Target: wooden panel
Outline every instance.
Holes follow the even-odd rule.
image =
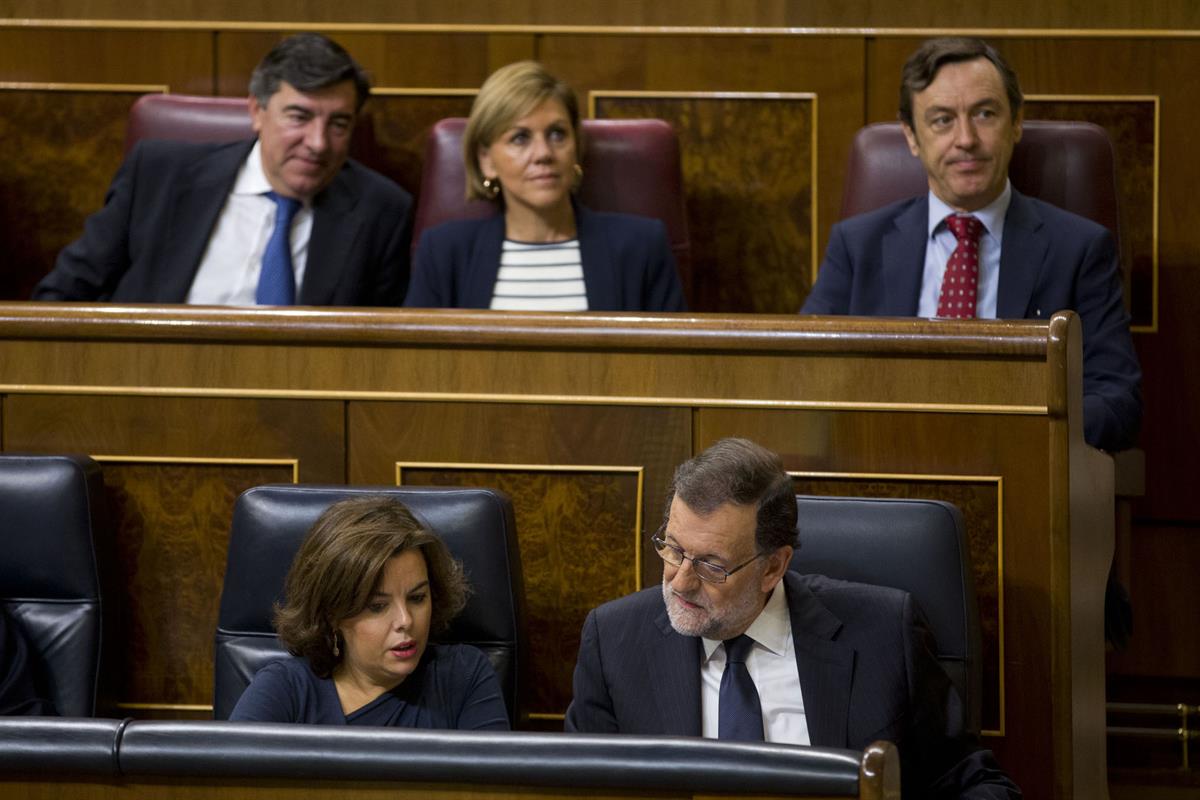
[[[795,204],[772,210],[771,219],[785,219],[784,236],[812,215],[817,234],[809,233],[809,247],[823,253],[830,223],[837,219],[844,171],[853,134],[863,124],[865,47],[862,39],[826,37],[683,37],[577,36],[549,33],[539,41],[538,57],[586,98],[588,92],[626,90],[708,92],[796,92],[816,94],[815,112],[818,205],[815,212]],[[756,257],[737,250],[735,234],[759,242],[767,225],[753,216],[771,201],[741,201],[763,189],[766,195],[808,199],[802,188],[810,179],[807,134],[769,114],[735,120],[719,138],[701,127],[703,118],[678,119],[689,196],[695,179],[712,195],[696,195],[703,206],[721,215],[689,219],[697,283],[734,288],[713,290],[718,298],[725,292],[742,305],[701,306],[725,312],[747,311],[795,313],[811,283],[802,282],[803,295],[793,304],[795,287],[784,297],[738,294],[739,274],[727,277],[723,273]],[[706,277],[699,267],[706,255],[697,243],[714,231],[732,230],[718,239],[732,254],[715,259],[716,273]],[[808,260],[780,266],[791,276],[813,268],[810,254]],[[767,161],[779,174],[768,174],[757,158]],[[687,174],[689,162],[696,164],[700,175]],[[703,144],[707,147],[694,155],[691,148]]]
[[[795,312],[808,292],[815,254],[815,197],[817,102],[815,96],[765,94],[657,96],[650,92],[632,96],[601,94],[591,98],[596,118],[659,118],[668,121],[679,135],[694,276],[689,305],[691,309],[783,313]]]
[[[561,718],[572,695],[572,674],[585,615],[600,602],[620,597],[642,588],[640,558],[642,545],[641,498],[642,471],[640,467],[615,468],[611,471],[586,467],[502,468],[401,465],[400,484],[411,485],[472,486],[500,489],[513,500],[525,587],[529,656],[539,668],[531,683],[527,707],[532,716]]]
[[[243,489],[269,482],[293,482],[297,475],[310,482],[343,482],[344,446],[341,403],[300,403],[284,401],[23,395],[6,397],[5,451],[82,452],[100,459],[117,537],[100,552],[106,608],[106,641],[122,644],[105,648],[103,713],[113,716],[206,714],[212,698],[213,638],[233,502]]]
[[[310,0],[178,0],[166,5],[148,0],[9,0],[4,7],[7,16],[73,19],[88,18],[167,20],[282,20],[316,23],[438,23],[520,25],[780,26],[906,27],[976,29],[984,26],[1004,29],[1021,27],[1194,29],[1200,27],[1200,12],[1185,0],[1149,0],[1139,3],[1105,0],[1088,3],[1086,15],[1074,3],[1047,3],[1034,0],[992,1],[948,6],[931,0],[903,3],[833,2],[804,3],[775,1],[734,4],[723,0],[662,0],[652,3],[613,3],[602,0],[579,0],[569,3],[528,0],[498,4],[491,0],[459,0],[451,4],[437,0],[411,0],[405,3],[372,2],[349,5]]]
[[[121,161],[126,121],[131,104],[144,92],[115,89],[73,90],[65,89],[0,89],[0,137],[18,157],[0,160],[0,238],[6,249],[5,268],[0,274],[0,299],[28,299],[35,284],[50,270],[60,249],[81,235],[86,217],[102,206],[106,189]]]
[[[135,30],[77,30],[0,27],[0,81],[167,85],[172,92],[211,94],[213,69],[212,33],[207,31]]]
[[[412,33],[406,34],[331,32],[332,36],[371,74],[373,86],[386,88],[423,87],[477,89],[491,71],[490,36],[480,33]],[[230,31],[217,34],[217,93],[224,95],[245,95],[250,74],[259,61],[290,30],[282,29],[278,31]]]
[[[674,465],[690,456],[690,414],[686,409],[435,403],[351,403],[349,418],[349,482],[375,484],[395,482],[396,464],[427,463],[514,465],[510,468],[403,468],[403,482],[497,484],[512,496],[516,512],[529,615],[528,636],[534,647],[533,714],[563,714],[571,696],[570,683],[584,617],[592,607],[659,580],[662,569],[645,536],[640,539],[642,574],[638,575],[637,529],[660,517],[666,482]],[[640,496],[635,470],[644,470],[645,480]],[[588,469],[603,466],[620,467],[615,473]]]

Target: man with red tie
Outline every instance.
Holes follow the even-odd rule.
[[[1055,311],[1069,309],[1079,313],[1083,329],[1085,438],[1091,445],[1115,452],[1133,445],[1141,420],[1140,370],[1129,330],[1129,317],[1123,305],[1118,256],[1113,240],[1105,227],[1015,191],[1008,179],[1008,165],[1022,130],[1022,95],[1015,73],[989,44],[977,39],[943,38],[926,41],[906,62],[901,83],[900,118],[911,153],[923,162],[930,192],[835,224],[818,278],[800,313],[969,318],[1047,318]]]

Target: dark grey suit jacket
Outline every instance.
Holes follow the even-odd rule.
[[[899,748],[904,797],[918,798],[1013,798],[1021,795],[987,751],[978,749],[973,738],[960,728],[963,715],[957,692],[935,658],[931,638],[907,592],[789,572],[784,575],[795,650],[811,743],[815,746],[863,749],[874,740],[890,740]],[[574,680],[574,698],[565,716],[567,731],[698,736],[701,732],[701,639],[679,635],[670,625],[659,585],[593,609],[585,622]]]
[[[1085,438],[1090,445],[1113,451],[1130,447],[1135,441],[1141,419],[1140,368],[1129,331],[1129,316],[1123,305],[1118,256],[1111,234],[1098,224],[1013,190],[1004,225],[997,302],[998,319],[1044,319],[1060,309],[1079,313],[1083,334]],[[815,284],[800,313],[875,316],[913,316],[917,314],[928,234],[928,194],[844,220],[832,228],[830,241]]]
[[[116,302],[184,302],[224,203],[254,140],[224,144],[200,144],[149,140],[139,143],[122,164],[109,188],[103,208],[88,218],[83,236],[62,250],[54,268],[33,291],[34,300],[110,300]],[[297,300],[301,304],[400,306],[407,283],[412,198],[391,180],[349,160],[330,185],[314,199],[312,227],[304,279]]]

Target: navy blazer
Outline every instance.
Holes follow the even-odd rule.
[[[54,268],[33,291],[34,300],[110,300],[116,302],[184,302],[223,207],[254,140],[218,145],[149,140],[140,142],[123,162],[107,192],[104,206],[86,220],[84,235],[61,251]],[[349,159],[328,187],[313,199],[313,219],[304,278],[296,301],[303,305],[400,305],[407,281],[412,198],[394,182]]]
[[[658,219],[615,213],[593,212],[575,203],[576,224],[589,311],[684,311],[686,307],[664,224]],[[428,308],[490,308],[505,239],[505,217],[500,214],[481,220],[458,220],[440,224],[423,232],[418,243],[411,282],[406,297],[405,306]]]
[[[1014,189],[1004,225],[997,302],[997,319],[1044,319],[1060,309],[1078,312],[1083,330],[1083,386],[1085,440],[1094,446],[1113,451],[1130,447],[1136,438],[1142,416],[1141,373],[1129,329],[1129,316],[1123,305],[1118,253],[1108,229],[1037,199],[1024,196]],[[917,316],[928,234],[928,194],[841,221],[832,228],[830,241],[815,284],[800,313],[872,316]]]
[[[787,571],[785,581],[794,645],[810,740],[813,746],[860,749],[881,738],[898,745],[904,796],[916,798],[1020,798],[1020,792],[995,763],[989,751],[979,749],[961,726],[964,716],[956,689],[935,658],[932,640],[907,592]],[[699,736],[702,730],[700,669],[703,657],[702,640],[677,633],[671,626],[659,585],[597,607],[586,617],[574,679],[574,696],[564,723],[568,731],[654,735]]]

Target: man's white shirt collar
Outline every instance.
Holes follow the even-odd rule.
[[[1006,179],[1005,187],[1001,193],[993,202],[981,209],[968,213],[981,221],[987,233],[991,234],[998,244],[1002,242],[1003,224],[1012,196],[1011,182]],[[928,194],[929,202],[928,227],[927,234],[931,239],[948,215],[961,213],[945,203],[931,189]]]
[[[744,633],[763,647],[777,655],[781,654],[785,651],[788,638],[791,634],[791,622],[782,578],[777,584],[761,612]],[[702,637],[706,662],[723,642]]]

